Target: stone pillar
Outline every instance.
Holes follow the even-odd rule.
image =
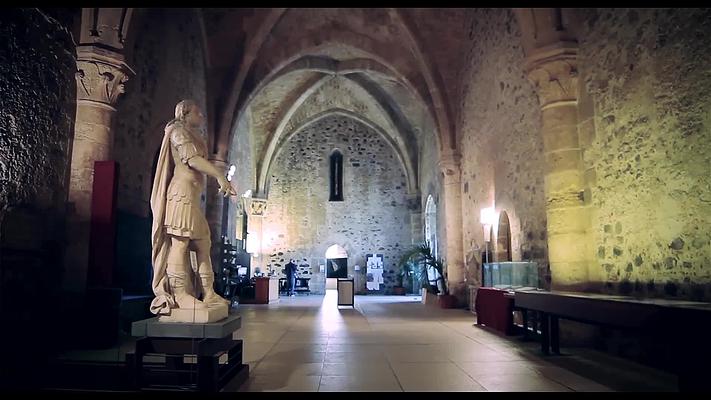
[[[116,112],[115,106],[118,96],[124,92],[124,84],[134,73],[124,61],[122,54],[93,45],[77,46],[77,105],[74,136],[72,151],[69,196],[70,209],[68,214],[67,231],[68,244],[65,262],[66,269],[64,287],[71,291],[82,292],[86,285],[88,263],[89,227],[90,222],[94,165],[95,161],[111,160],[114,137],[112,129]]]
[[[443,197],[446,243],[445,249],[447,270],[447,278],[450,294],[456,296],[461,304],[465,303],[467,295],[465,288],[463,251],[461,187],[460,155],[455,153],[443,154],[439,166],[444,175],[443,190]]]
[[[411,238],[411,244],[416,245],[420,244],[424,242],[423,219],[423,215],[421,212],[417,212],[411,211],[410,214]]]
[[[562,44],[537,51],[534,55],[528,58],[526,67],[529,78],[535,86],[539,97],[542,114],[542,129],[546,170],[545,175],[545,190],[547,205],[547,230],[548,248],[552,279],[551,285],[552,289],[585,290],[588,280],[587,254],[589,221],[588,211],[584,206],[584,191],[581,150],[578,138],[577,123],[577,47]]]
[[[253,198],[249,198],[246,205],[248,217],[247,228],[248,234],[247,238],[248,242],[247,247],[249,248],[252,243],[256,243],[256,248],[247,250],[253,250],[251,262],[251,274],[255,272],[256,267],[259,267],[260,271],[265,274],[269,272],[266,268],[265,259],[263,252],[264,248],[263,244],[264,238],[263,224],[267,206],[267,199]]]
[[[407,206],[410,213],[411,242],[414,245],[422,243],[424,240],[424,234],[422,221],[421,193],[411,193],[407,195]]]
[[[218,191],[219,185],[216,179],[208,176],[206,188],[205,209],[206,219],[210,228],[211,238],[212,243],[211,250],[211,254],[213,269],[217,274],[221,264],[221,255],[220,253],[223,230],[223,213],[227,212],[224,206],[225,200],[224,195]],[[216,158],[210,158],[210,161],[218,171],[222,171],[226,176],[227,170],[227,162]]]

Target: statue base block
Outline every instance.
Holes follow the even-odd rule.
[[[218,392],[227,384],[239,386],[249,377],[249,364],[243,364],[243,340],[233,339],[233,333],[241,327],[241,317],[235,313],[219,321],[210,323],[174,322],[159,321],[159,317],[134,322],[132,326],[132,335],[137,337],[134,352],[127,353],[126,359],[132,378],[134,390],[193,390],[203,392]],[[143,359],[146,354],[162,356],[165,360],[149,362]],[[185,362],[186,356],[192,356],[196,362]]]
[[[197,323],[212,323],[227,318],[229,313],[229,309],[227,305],[215,305],[205,309],[179,309],[181,308],[172,309],[170,315],[161,315],[158,320],[161,322],[174,322]]]
[[[131,334],[135,337],[167,337],[171,338],[216,339],[223,338],[229,336],[241,327],[241,318],[238,314],[232,313],[226,318],[217,322],[209,323],[175,322],[169,322],[161,321],[159,317],[155,317],[139,321],[133,322]]]

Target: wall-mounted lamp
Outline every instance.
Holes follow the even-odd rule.
[[[494,207],[490,207],[488,208],[481,209],[480,214],[480,222],[483,226],[484,239],[486,243],[485,252],[486,262],[489,263],[488,254],[489,243],[491,240],[491,228],[497,221],[497,214]]]
[[[487,208],[481,209],[480,216],[480,222],[484,227],[484,231],[485,241],[489,242],[491,239],[490,234],[491,228],[497,221],[497,216],[494,207]]]
[[[253,233],[247,233],[246,248],[246,252],[252,254],[254,257],[259,250],[259,239],[257,235]]]

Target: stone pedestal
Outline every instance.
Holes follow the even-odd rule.
[[[160,320],[160,317],[155,317],[148,319],[137,321],[132,324],[131,334],[135,337],[162,337],[202,339],[207,338],[222,338],[232,334],[235,331],[241,328],[241,317],[236,314],[228,314],[220,321],[208,323],[192,322],[177,322]]]
[[[240,384],[249,377],[249,364],[243,364],[243,341],[232,338],[234,332],[241,327],[241,318],[235,313],[220,321],[213,323],[177,323],[161,321],[155,318],[134,322],[132,326],[132,335],[140,337],[136,342],[135,352],[127,354],[127,363],[131,370],[134,390],[165,390],[169,389],[192,390],[203,392],[218,392],[228,383]],[[161,355],[165,358],[165,362],[151,363],[144,360],[146,354]]]
[[[212,306],[206,309],[182,309],[178,308],[172,309],[170,315],[162,315],[158,318],[160,322],[193,323],[212,323],[220,321],[228,317],[229,309],[227,305],[220,304]]]

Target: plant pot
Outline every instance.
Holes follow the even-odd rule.
[[[396,295],[405,295],[406,293],[406,288],[401,286],[397,286],[393,287],[393,294]]]
[[[452,308],[456,308],[457,304],[457,299],[455,296],[446,294],[447,295],[439,295],[439,304],[441,308],[447,309]]]
[[[435,306],[439,304],[438,295],[427,291],[426,289],[422,289],[422,304],[424,304],[430,306]]]

